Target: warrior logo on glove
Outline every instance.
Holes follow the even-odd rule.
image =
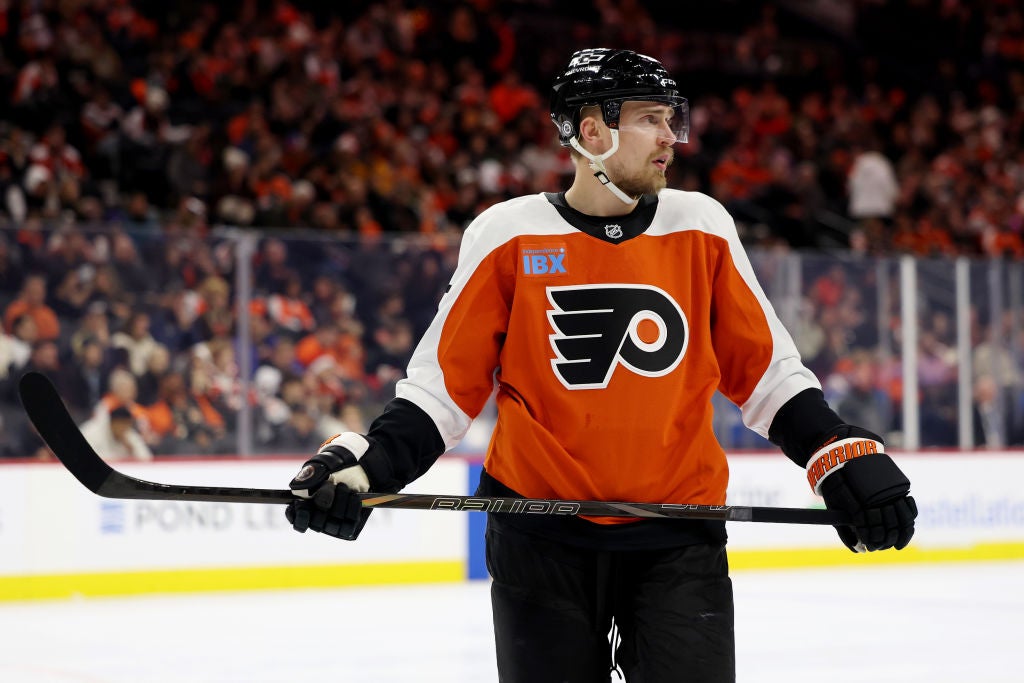
[[[909,543],[914,533],[914,521],[918,513],[915,500],[909,495],[910,481],[884,451],[884,443],[879,436],[856,426],[840,425],[815,451],[807,463],[808,479],[814,493],[823,497],[827,508],[848,511],[853,521],[853,526],[836,527],[841,539],[848,548],[855,552],[875,551],[890,548],[902,549]]]
[[[876,454],[883,450],[882,444],[874,439],[857,439],[852,438],[839,441],[832,441],[823,445],[807,465],[808,481],[815,494],[820,495],[820,483],[823,478],[834,469],[842,466],[849,460],[869,454]]]

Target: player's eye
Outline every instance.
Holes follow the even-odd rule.
[[[658,126],[664,123],[671,125],[672,119],[672,115],[665,116],[654,114],[643,116],[642,122],[646,124]]]

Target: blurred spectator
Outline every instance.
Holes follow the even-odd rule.
[[[877,144],[865,146],[864,150],[855,154],[848,178],[849,204],[848,214],[855,219],[880,218],[891,218],[896,210],[896,204],[899,194],[899,185],[893,165],[877,148]]]
[[[106,353],[110,348],[111,337],[109,321],[107,316],[108,306],[100,301],[95,301],[88,305],[79,321],[77,329],[72,333],[68,342],[72,354],[80,354],[85,341],[90,340],[99,344]]]
[[[154,435],[148,424],[146,413],[143,406],[137,402],[138,390],[136,377],[124,367],[116,367],[110,371],[107,380],[107,391],[93,410],[92,417],[108,415],[114,410],[120,407],[128,409],[135,421],[136,428],[148,443],[153,443],[155,439]]]
[[[34,320],[28,313],[24,313],[13,321],[12,335],[0,330],[0,381],[6,380],[13,373],[17,372],[28,363],[31,353],[33,343],[38,339]]]
[[[292,376],[300,376],[304,368],[297,358],[294,341],[287,337],[280,337],[270,350],[270,354],[256,370],[254,376],[254,382],[258,389],[268,396],[278,394],[285,379]]]
[[[17,383],[22,374],[29,372],[38,372],[56,380],[61,368],[58,345],[52,340],[38,340],[32,346],[28,361],[15,373],[9,374],[0,391],[5,402],[11,405],[20,406],[17,390]]]
[[[954,446],[957,442],[956,363],[954,351],[943,343],[931,329],[924,329],[919,336],[918,363],[918,379],[920,394],[921,443],[924,446]]]
[[[187,139],[183,144],[175,146],[170,153],[166,169],[171,197],[204,197],[209,195],[211,182],[211,168],[213,161],[213,153],[209,146],[211,129],[209,124],[204,123],[194,127],[190,132]]]
[[[283,292],[271,294],[266,300],[267,315],[277,331],[296,338],[310,333],[315,327],[315,321],[312,313],[303,299],[303,290],[302,281],[298,274],[293,272],[285,279]]]
[[[25,62],[19,70],[12,99],[17,119],[24,125],[29,126],[35,125],[50,118],[53,106],[59,103],[62,98],[60,87],[60,80],[55,62],[52,56],[44,50],[38,53],[36,57]],[[32,14],[27,19],[27,23],[45,21],[42,14]]]
[[[267,446],[273,450],[285,452],[305,453],[316,449],[324,440],[317,428],[317,420],[304,408],[299,407],[291,410],[287,422],[277,430],[272,440]]]
[[[117,280],[126,291],[140,294],[158,289],[160,284],[156,278],[156,274],[148,270],[143,262],[132,238],[123,232],[118,231],[111,235],[111,259],[110,264]]]
[[[365,433],[367,426],[363,413],[357,403],[348,401],[342,402],[331,401],[329,410],[322,411],[318,427],[319,434],[325,439],[346,431],[354,431],[358,433]]]
[[[82,434],[93,448],[106,460],[152,460],[153,454],[135,427],[132,413],[124,406],[113,409],[108,415],[96,415],[81,425]]]
[[[186,381],[181,375],[171,372],[161,377],[155,402],[145,408],[147,417],[156,436],[155,450],[159,454],[202,454],[228,452],[231,446],[223,441],[225,432],[222,419],[208,401],[189,389]]]
[[[230,307],[230,285],[222,278],[215,276],[211,276],[202,281],[197,291],[200,299],[196,304],[196,316],[188,332],[188,345],[215,339],[228,339],[233,328],[233,321],[234,317]]]
[[[145,193],[140,191],[125,192],[123,212],[123,221],[125,228],[142,233],[157,233],[160,229],[161,217],[157,208],[153,206]]]
[[[233,419],[244,403],[238,365],[235,358],[235,346],[227,341],[218,340],[213,342],[199,344],[193,347],[193,363],[202,368],[209,382],[209,388],[207,395],[224,416],[230,430],[234,428]]]
[[[36,328],[37,338],[41,340],[54,340],[58,338],[60,331],[60,326],[56,313],[46,302],[47,288],[45,276],[39,273],[31,273],[26,276],[17,298],[8,305],[4,313],[4,327],[9,330],[13,329],[15,320],[22,315],[29,315],[34,321]]]
[[[379,395],[393,395],[394,384],[405,375],[405,370],[413,353],[415,340],[413,336],[411,324],[405,319],[398,318],[380,322],[373,332],[373,345],[367,353],[365,368],[369,381],[373,382]]]
[[[336,296],[351,296],[343,288],[336,277],[328,274],[319,274],[314,278],[310,290],[310,300],[309,309],[317,326],[332,320],[332,306]]]
[[[514,121],[524,110],[535,108],[540,105],[540,98],[535,88],[530,87],[521,83],[518,71],[511,69],[504,72],[498,82],[490,88],[488,95],[488,101],[491,108],[495,113],[502,125],[507,125]]]
[[[91,280],[91,292],[89,296],[89,306],[98,305],[106,306],[111,325],[116,329],[124,325],[132,314],[135,298],[134,293],[127,292],[119,280],[113,267],[107,264],[97,266]]]
[[[112,97],[109,89],[101,83],[94,87],[90,98],[82,107],[80,118],[81,127],[86,146],[85,149],[90,156],[98,175],[102,177],[117,177],[119,172],[118,163],[118,133],[125,111]]]
[[[48,170],[54,182],[61,190],[62,198],[77,198],[79,185],[86,175],[87,170],[78,150],[67,142],[64,126],[60,124],[54,124],[49,127],[37,143],[31,147],[29,156],[32,164]]]
[[[1004,395],[1000,396],[1000,385],[993,376],[986,374],[976,375],[973,386],[973,410],[974,444],[991,449],[1000,449],[1012,444],[1024,444],[1024,434],[1014,420],[1015,405]]]
[[[6,234],[0,232],[0,295],[3,301],[9,301],[9,297],[16,293],[21,286],[24,276],[20,255],[17,250],[13,248]],[[3,184],[0,180],[0,189]]]
[[[77,319],[82,315],[87,305],[94,298],[95,288],[96,268],[90,263],[82,261],[81,264],[53,266],[53,273],[58,276],[63,275],[54,290],[53,299],[55,312],[64,318]]]
[[[974,377],[975,408],[981,414],[977,416],[986,421],[985,444],[1015,445],[1024,444],[1024,414],[1019,408],[1024,386],[1024,368],[1013,347],[1014,339],[1023,333],[1014,334],[1015,315],[1009,311],[989,327],[985,336],[973,347],[971,365]],[[1001,438],[997,439],[993,431],[1000,430]],[[976,420],[976,430],[980,426]]]
[[[278,438],[278,434],[288,422],[293,410],[308,410],[307,406],[310,402],[310,398],[300,375],[287,375],[282,378],[276,392],[264,391],[268,388],[257,382],[257,387],[263,408],[257,428],[257,438],[260,450],[274,450],[274,444]]]
[[[193,357],[186,378],[187,393],[183,402],[175,407],[177,414],[176,420],[177,430],[184,435],[184,442],[193,449],[192,453],[203,454],[229,452],[234,445],[229,439],[224,415],[215,406],[213,400],[217,395],[205,364]]]
[[[125,189],[143,192],[150,200],[166,205],[171,199],[169,183],[166,170],[172,147],[188,138],[190,131],[188,127],[175,125],[168,116],[169,96],[165,89],[155,84],[145,84],[141,89],[141,100],[123,119],[121,128],[122,134],[118,166],[121,170],[120,182]]]
[[[158,399],[160,383],[170,370],[171,364],[171,356],[167,347],[157,343],[147,358],[147,364],[144,372],[138,376],[137,381],[138,392],[137,394],[138,402],[145,406],[149,406]]]
[[[250,302],[249,329],[249,341],[250,351],[248,360],[249,376],[253,375],[255,371],[271,354],[273,348],[280,336],[274,329],[265,316],[258,311],[262,308],[262,303],[254,300]],[[243,360],[241,356],[241,340],[236,336],[235,341],[235,354],[238,359],[241,373]]]
[[[426,251],[417,258],[413,266],[413,270],[406,282],[402,295],[405,312],[413,327],[413,337],[418,340],[425,332],[438,306],[440,295],[446,290],[448,275],[442,263],[443,256],[435,251]]]
[[[136,311],[128,320],[124,329],[113,334],[110,343],[113,348],[123,349],[127,352],[128,366],[132,373],[139,377],[146,373],[149,366],[149,358],[155,351],[159,344],[150,333],[150,317],[146,312]]]
[[[339,325],[331,323],[323,325],[299,341],[296,346],[296,360],[308,369],[318,360],[325,357],[330,359],[341,376],[350,380],[361,380],[364,374],[364,351],[360,338],[360,334],[351,328],[343,330]]]
[[[293,271],[288,262],[288,248],[283,240],[275,239],[268,239],[262,246],[259,260],[255,273],[255,280],[260,288],[271,294],[283,293],[289,281],[294,275]]]
[[[86,338],[82,342],[77,353],[73,355],[70,362],[64,365],[57,379],[57,386],[71,413],[78,419],[90,415],[107,391],[107,379],[109,371],[105,356],[105,348],[96,338]]]
[[[850,368],[846,373],[849,383],[848,389],[838,402],[837,413],[852,424],[867,425],[865,429],[884,436],[892,429],[893,409],[889,396],[879,388],[877,365],[869,352],[861,350],[852,353],[848,361]]]

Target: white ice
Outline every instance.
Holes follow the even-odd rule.
[[[289,681],[482,683],[496,680],[487,582],[401,587],[179,595],[0,604],[0,680],[5,683],[280,682]],[[743,683],[949,682],[982,681],[989,683],[1024,681],[1024,562],[910,565],[858,570],[744,571],[735,573],[738,680]]]

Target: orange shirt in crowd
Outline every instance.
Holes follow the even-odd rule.
[[[60,330],[59,321],[54,311],[46,305],[31,307],[29,303],[23,300],[15,300],[7,308],[4,315],[4,327],[9,331],[13,329],[14,321],[24,314],[30,315],[36,324],[39,340],[54,340],[58,338]]]
[[[335,344],[328,348],[323,345],[316,334],[310,334],[300,340],[296,345],[295,352],[297,361],[307,368],[320,357],[327,355],[334,359],[338,366],[339,372],[343,377],[354,379],[362,378],[364,374],[364,351],[358,339],[351,334],[341,334]]]
[[[155,435],[161,438],[165,437],[173,432],[175,424],[173,414],[166,401],[161,400],[143,409],[151,429]]]

